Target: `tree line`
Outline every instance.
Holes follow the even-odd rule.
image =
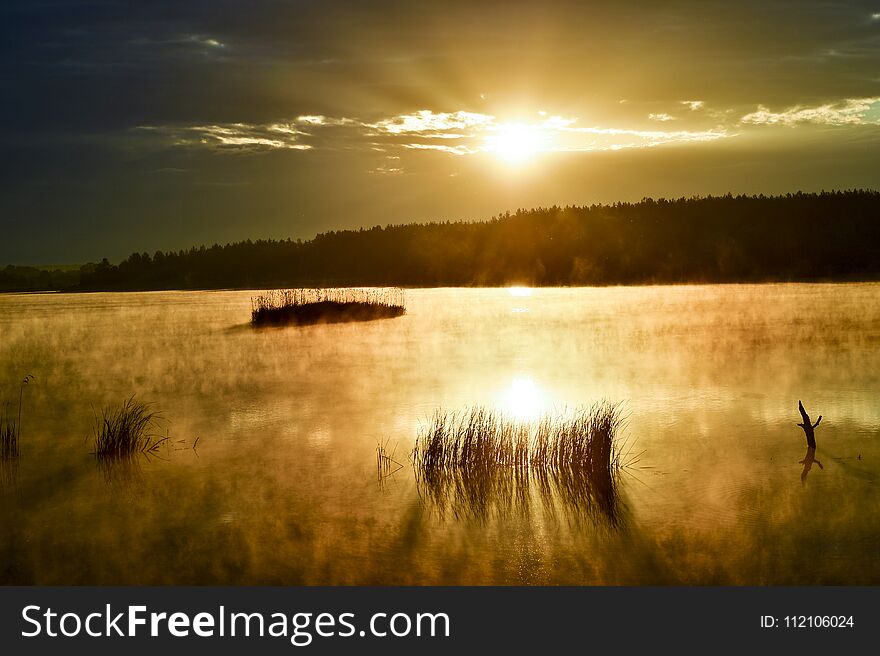
[[[516,284],[539,285],[594,285],[652,283],[880,279],[880,191],[855,190],[770,196],[733,195],[656,200],[649,198],[633,203],[539,208],[506,213],[481,222],[434,222],[325,232],[310,240],[254,240],[176,251],[133,254],[117,265],[105,260],[80,267],[74,282],[63,276],[41,274],[39,285],[76,291],[302,287],[307,286],[487,286]],[[0,286],[7,280],[0,272]]]

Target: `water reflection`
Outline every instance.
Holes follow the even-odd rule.
[[[623,507],[618,490],[619,482],[603,486],[596,485],[582,470],[547,471],[510,468],[487,474],[475,475],[461,470],[430,477],[416,475],[416,487],[427,509],[436,513],[441,518],[476,521],[482,523],[494,518],[508,519],[514,515],[527,516],[540,509],[552,517],[561,516],[573,523],[589,522],[593,526],[619,527],[622,523]]]
[[[17,487],[18,480],[19,462],[18,458],[0,458],[0,492],[9,492],[14,491]]]
[[[528,516],[539,509],[552,518],[564,518],[571,523],[587,522],[595,526],[620,527],[623,514],[619,486],[620,482],[617,478],[599,483],[582,469],[568,468],[550,470],[510,467],[476,471],[458,469],[427,476],[416,473],[417,490],[427,509],[436,513],[441,518],[476,521],[482,523],[494,518],[509,518],[514,515]]]
[[[506,415],[521,421],[531,421],[537,419],[544,410],[548,409],[544,393],[538,387],[532,378],[525,376],[519,376],[513,378],[510,384],[501,397],[501,408]]]
[[[377,444],[376,455],[376,464],[377,484],[380,489],[384,489],[386,485],[394,476],[399,471],[404,469],[404,465],[396,459],[397,453],[397,444],[389,451],[387,439],[386,442]]]
[[[95,460],[97,470],[105,483],[115,485],[123,488],[140,486],[144,481],[144,477],[140,460],[136,457],[132,458],[112,457],[96,457]]]
[[[820,469],[824,469],[822,464],[819,460],[815,458],[816,448],[813,446],[808,446],[803,460],[798,463],[803,465],[803,469],[800,476],[802,484],[805,484],[808,475],[814,463],[819,466]]]
[[[165,438],[151,438],[153,446],[142,451],[129,454],[102,454],[92,453],[96,468],[105,483],[116,485],[123,488],[139,486],[145,482],[144,469],[154,465],[175,462],[180,463],[182,457],[198,459],[201,436],[192,439],[172,437],[170,431],[166,429]]]

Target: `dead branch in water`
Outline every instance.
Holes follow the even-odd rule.
[[[815,423],[812,423],[809,415],[805,410],[801,401],[799,399],[799,411],[804,422],[796,424],[804,430],[808,447],[814,449],[816,448],[815,429],[818,426],[822,419],[822,415],[820,415]]]

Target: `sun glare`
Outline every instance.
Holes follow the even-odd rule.
[[[533,158],[536,154],[544,148],[544,139],[538,130],[530,126],[519,124],[508,124],[500,127],[497,132],[486,137],[484,144],[484,150],[493,153],[508,164],[522,164]]]
[[[508,292],[511,296],[516,297],[528,297],[532,295],[532,290],[530,287],[520,286],[512,286],[508,288]]]
[[[537,419],[545,408],[545,400],[544,395],[535,383],[530,377],[515,377],[508,388],[504,393],[502,399],[502,408],[505,413],[516,420],[525,421],[532,421]]]

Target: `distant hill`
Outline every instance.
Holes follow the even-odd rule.
[[[25,276],[31,287],[23,286],[20,266],[0,270],[0,289],[133,290],[393,285],[406,286],[591,285],[647,283],[880,279],[880,193],[871,190],[775,196],[735,196],[680,198],[576,207],[549,207],[507,213],[487,221],[412,224],[328,232],[307,241],[247,241],[175,252],[135,253],[116,266],[106,260],[81,266],[78,272],[57,271]]]

